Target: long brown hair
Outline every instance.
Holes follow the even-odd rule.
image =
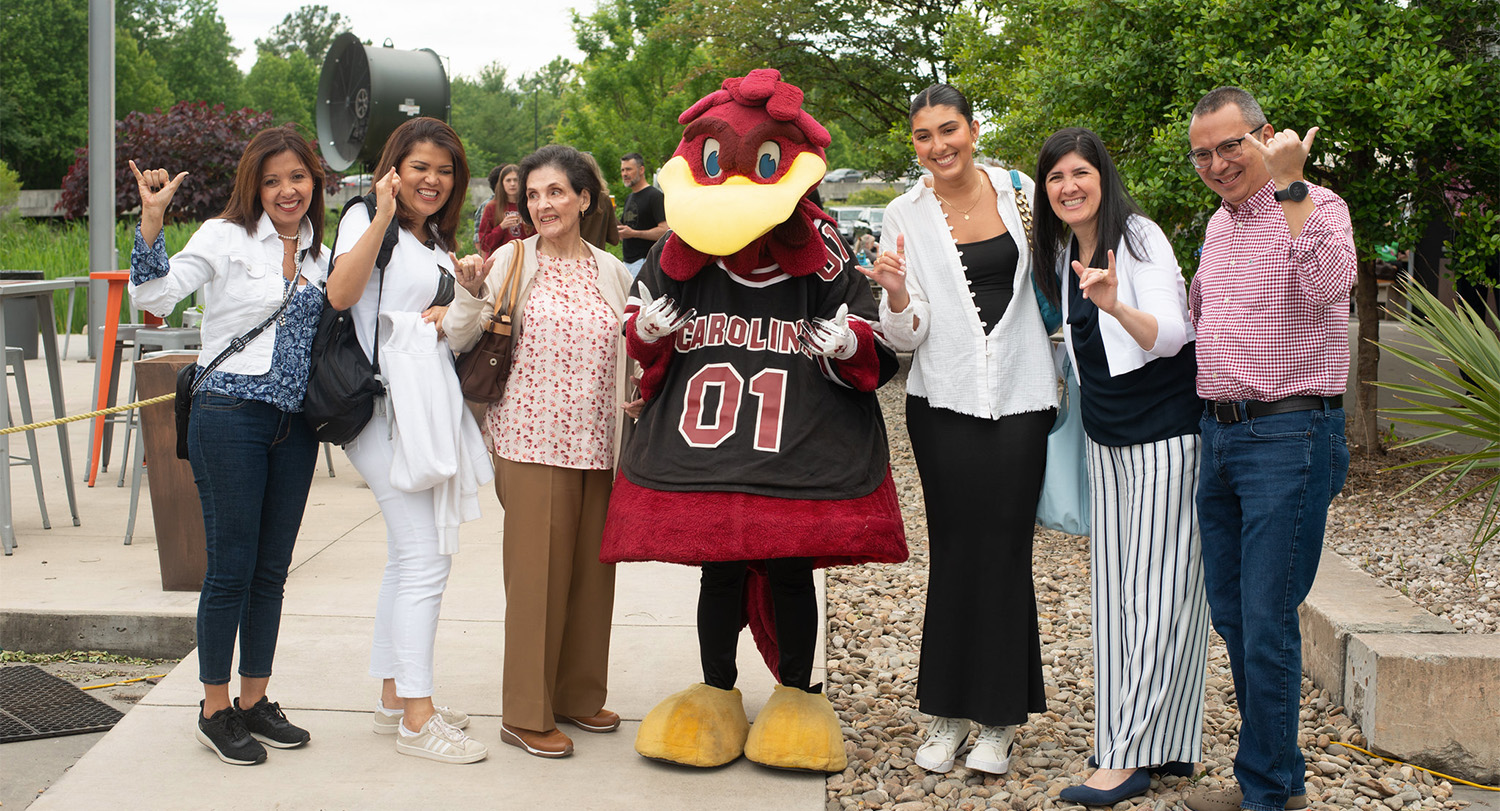
[[[497,198],[501,199],[503,203],[512,203],[517,205],[518,209],[524,206],[525,192],[523,188],[518,187],[515,200],[509,199],[504,190],[504,181],[507,175],[513,173],[519,175],[519,166],[515,164],[507,164],[500,168],[496,188]]]
[[[309,252],[315,259],[321,250],[325,216],[324,189],[324,175],[321,169],[321,160],[310,144],[289,124],[261,131],[252,138],[241,157],[236,172],[233,191],[220,217],[244,228],[253,236],[264,209],[260,197],[260,186],[266,161],[283,152],[292,151],[301,161],[313,180],[313,193],[309,201],[306,216],[310,221],[313,231]]]
[[[460,139],[449,125],[442,121],[431,117],[418,117],[406,121],[391,134],[384,147],[373,176],[377,181],[402,163],[418,143],[429,143],[449,152],[453,160],[453,187],[442,208],[429,220],[428,225],[442,244],[442,248],[452,250],[457,245],[456,234],[462,208],[467,194],[470,175],[465,152]],[[416,225],[415,215],[404,206],[397,197],[397,219],[405,229]]]

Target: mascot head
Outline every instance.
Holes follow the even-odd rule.
[[[814,218],[822,213],[803,197],[820,182],[827,169],[824,149],[831,143],[828,131],[802,109],[803,91],[781,80],[778,70],[761,69],[724,81],[721,88],[697,102],[678,118],[686,130],[677,150],[658,175],[672,232],[663,266],[672,276],[690,275],[703,265],[698,257],[735,257],[731,265],[750,266],[767,260],[780,261],[786,271],[799,276],[798,268],[786,267],[786,248],[823,247],[813,232]],[[672,241],[686,243],[672,249]]]

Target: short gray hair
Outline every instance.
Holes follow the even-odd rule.
[[[1257,130],[1265,126],[1268,121],[1261,107],[1252,94],[1241,88],[1233,86],[1221,86],[1205,94],[1193,108],[1192,117],[1197,118],[1217,111],[1231,104],[1239,108],[1248,130]]]

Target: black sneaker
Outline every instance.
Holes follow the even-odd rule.
[[[234,765],[253,765],[265,762],[267,755],[265,747],[249,733],[239,710],[234,707],[223,709],[204,719],[202,714],[203,702],[200,701],[200,711],[195,735],[197,740],[213,751],[221,761]]]
[[[281,710],[278,703],[271,702],[264,696],[254,705],[248,709],[239,708],[239,698],[234,699],[234,706],[240,712],[244,725],[253,736],[268,745],[276,748],[287,749],[301,746],[311,740],[309,732],[290,723]]]

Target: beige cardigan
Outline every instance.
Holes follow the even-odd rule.
[[[512,311],[517,340],[524,329],[523,312],[538,268],[537,235],[522,240],[513,240],[497,249],[491,272],[483,282],[482,297],[474,297],[461,285],[457,286],[454,299],[441,324],[451,347],[459,354],[473,347],[494,312],[496,299],[512,259],[512,250],[523,249],[519,298]],[[625,305],[632,278],[622,262],[611,254],[589,245],[598,269],[595,285],[603,298],[623,324]],[[623,329],[617,339],[615,386],[617,404],[625,404],[632,363],[628,357]],[[624,441],[625,416],[623,410],[616,408],[614,463],[617,470]]]

